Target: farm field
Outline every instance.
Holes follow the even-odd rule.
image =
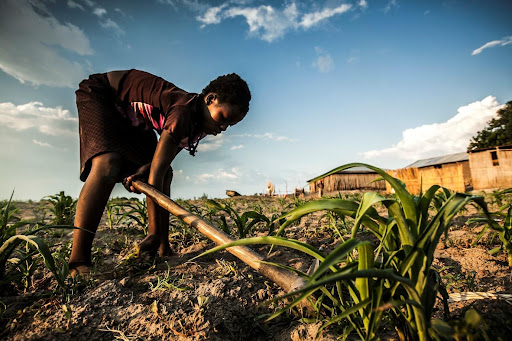
[[[335,340],[352,331],[348,339],[358,340],[364,332],[372,328],[370,313],[380,319],[371,336],[386,340],[400,340],[399,317],[393,318],[394,313],[406,315],[416,306],[385,297],[392,278],[384,277],[385,272],[373,272],[365,277],[339,279],[340,293],[332,282],[313,294],[318,311],[308,312],[307,308],[293,308],[268,321],[264,319],[287,305],[292,299],[269,301],[285,294],[283,290],[226,251],[220,251],[196,258],[199,254],[214,247],[213,243],[172,216],[170,231],[174,256],[145,263],[134,257],[134,245],[143,238],[145,231],[145,211],[141,200],[116,198],[111,200],[100,225],[93,248],[93,273],[92,277],[73,279],[67,276],[65,262],[69,255],[72,234],[70,230],[48,229],[36,234],[49,246],[63,281],[60,286],[38,252],[22,243],[9,257],[26,264],[15,269],[13,260],[7,263],[6,279],[3,283],[0,300],[1,318],[0,324],[1,338],[7,340],[168,340],[315,340]],[[352,203],[372,203],[367,216],[379,222],[378,216],[388,218],[389,208],[385,206],[384,196],[376,200],[359,193],[345,193],[322,198],[283,198],[260,196],[247,196],[211,201],[205,199],[178,201],[183,207],[228,232],[235,238],[275,236],[280,226],[284,226],[284,237],[310,245],[328,256],[353,241],[350,237],[357,219],[341,216],[341,211],[318,210],[284,224],[270,223],[284,213],[325,202]],[[488,222],[474,220],[482,217],[482,209],[469,201],[453,219],[447,234],[441,233],[439,243],[435,244],[431,267],[448,293],[481,292],[496,294],[512,294],[511,271],[502,241],[491,228],[479,234]],[[444,324],[433,323],[438,329],[449,328],[461,339],[508,339],[512,329],[509,322],[512,316],[511,299],[490,297],[448,303],[449,317],[440,299],[435,302],[427,320],[444,319]],[[373,226],[363,218],[355,239],[367,242],[353,247],[332,263],[340,275],[346,272],[382,270],[387,256],[378,237],[363,225]],[[307,272],[314,260],[312,256],[291,247],[259,244],[251,247],[270,261]],[[51,202],[10,202],[15,209],[12,219],[50,224],[55,217]],[[512,196],[486,194],[484,199],[493,213],[510,205]],[[250,226],[245,222],[236,222],[237,215],[251,211],[269,218]],[[418,337],[418,315],[411,315],[412,326],[404,328]],[[431,221],[439,210],[434,199],[428,210]],[[349,319],[331,320],[355,306]],[[363,255],[368,249],[376,254],[362,266]],[[442,295],[437,288],[424,288],[433,297]],[[379,292],[383,295],[381,301],[365,304]],[[34,228],[33,224],[18,227],[18,233]],[[508,220],[494,216],[498,225],[503,226]],[[346,298],[347,302],[336,303],[335,295]],[[334,323],[321,330],[322,325],[330,320]],[[352,260],[359,265],[349,269]]]

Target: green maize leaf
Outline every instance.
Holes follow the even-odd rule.
[[[337,214],[341,217],[348,216],[354,218],[359,206],[356,202],[350,200],[338,199],[325,199],[319,200],[311,201],[283,215],[274,221],[286,219],[279,229],[276,234],[277,236],[281,235],[285,228],[306,214],[324,210],[331,211]],[[366,215],[361,218],[362,224],[366,226],[378,236],[380,236],[379,229],[379,224],[374,221],[382,222],[386,220],[379,216],[375,208],[371,207],[368,210]]]
[[[352,238],[355,238],[359,226],[362,218],[366,216],[367,211],[376,203],[381,202],[387,199],[379,194],[374,192],[366,192],[363,196],[360,204],[356,213],[356,216],[352,233]]]
[[[358,203],[348,200],[338,199],[325,199],[321,200],[317,200],[311,201],[294,209],[291,211],[283,215],[278,219],[287,219],[281,226],[276,234],[278,237],[286,227],[303,216],[307,214],[319,211],[326,210],[334,211],[341,216],[354,216],[358,208]]]
[[[305,291],[307,290],[301,291],[300,295],[291,302],[284,307],[269,316],[265,321],[267,322],[277,317],[286,311],[289,310],[298,305],[305,299],[311,295],[316,291],[320,289],[318,287]],[[270,304],[273,301],[269,301]]]
[[[371,269],[369,270],[359,270],[352,273],[347,273],[343,274],[339,273],[334,273],[326,276],[319,281],[309,284],[302,288],[279,297],[280,300],[297,294],[306,292],[311,293],[316,289],[323,286],[341,281],[349,281],[349,283],[359,277],[386,279],[400,282],[408,295],[408,300],[416,302],[420,302],[420,298],[418,294],[410,280],[404,277],[398,275],[388,270]],[[427,332],[425,319],[421,305],[415,303],[412,307],[416,329],[418,334],[419,340],[426,340],[426,332]]]
[[[91,233],[95,233],[91,231],[71,225],[44,225],[32,230],[28,230],[22,233],[22,234],[27,235],[32,235],[44,230],[55,229],[76,229]]]
[[[368,242],[367,244],[358,245],[358,271],[368,270],[373,268],[373,248]],[[364,301],[370,298],[370,294],[372,291],[373,282],[372,278],[366,277],[359,277],[355,279],[356,287],[359,293],[359,300]],[[370,321],[368,312],[361,309],[360,314],[363,319],[364,326],[368,332],[369,330],[369,325]]]
[[[419,219],[417,235],[420,235],[422,231],[428,222],[429,214],[428,210],[429,210],[432,201],[436,193],[442,186],[436,185],[432,185],[427,191],[424,195],[419,198],[418,207],[419,212],[420,216]]]
[[[300,276],[301,277],[308,279],[309,279],[310,276],[306,273],[292,267],[277,263],[266,261],[259,261],[259,263],[270,265],[287,270]]]
[[[355,305],[348,308],[342,312],[342,313],[331,319],[320,327],[316,335],[317,335],[317,338],[323,330],[332,324],[340,322],[343,319],[348,317],[349,316],[354,314],[361,309],[364,309],[370,303],[371,303],[370,299],[365,299],[367,300],[362,301]],[[358,326],[354,326],[352,327],[356,327]]]
[[[191,261],[203,256],[209,254],[234,246],[242,245],[265,244],[276,245],[288,247],[302,252],[307,254],[322,261],[325,259],[325,255],[320,251],[314,247],[310,245],[296,240],[280,237],[274,237],[267,236],[263,237],[256,237],[243,239],[229,243],[218,246],[206,251],[190,260]]]
[[[450,197],[425,229],[419,239],[417,244],[419,248],[424,248],[430,265],[432,261],[434,252],[439,240],[445,229],[449,228],[451,222],[454,217],[469,201],[473,201],[482,204],[483,197],[471,196],[459,193],[456,193]]]
[[[303,287],[279,297],[279,299],[285,298],[307,291],[339,281],[343,281],[348,280],[352,281],[359,277],[386,279],[396,281],[402,284],[410,295],[412,300],[420,303],[420,298],[417,292],[416,292],[410,279],[398,275],[391,271],[391,269],[369,269],[367,270],[359,270],[349,273],[343,273],[339,272],[326,275],[318,281],[310,283]]]
[[[487,252],[491,255],[493,255],[501,251],[501,246],[499,247],[497,247],[490,250]]]
[[[416,208],[413,197],[404,187],[399,180],[393,177],[387,173],[383,170],[377,167],[362,163],[353,163],[344,165],[334,169],[309,181],[314,182],[331,174],[336,173],[345,169],[359,166],[368,168],[378,173],[385,180],[389,183],[394,190],[404,208],[405,217],[412,222],[417,222],[417,213]]]
[[[35,236],[16,235],[6,240],[0,248],[0,258],[5,259],[9,256],[8,251],[13,249],[22,242],[26,242],[34,245],[43,257],[47,268],[51,271],[58,283],[60,287],[65,287],[65,284],[58,274],[53,257],[52,258],[51,252],[46,243],[41,239]]]
[[[446,322],[442,320],[438,319],[434,319],[431,324],[433,330],[436,335],[434,336],[440,335],[446,337],[452,337],[456,334],[455,333],[454,329]]]
[[[358,271],[373,269],[373,247],[368,243],[358,245],[358,250],[359,254],[358,259]],[[364,300],[370,297],[371,287],[371,278],[365,277],[356,278],[356,286],[360,294],[360,299]]]
[[[349,239],[343,243],[330,253],[321,263],[317,269],[310,277],[310,281],[313,282],[331,268],[343,259],[354,249],[361,245],[371,244],[367,241],[363,242],[355,239]]]
[[[507,253],[507,256],[509,267],[512,267],[512,206],[510,206],[508,210],[508,212],[504,222],[504,231],[500,233],[499,234],[500,238]]]
[[[410,251],[408,247],[414,246],[415,236],[413,233],[415,230],[416,223],[411,223],[406,217],[404,213],[403,207],[396,201],[388,200],[383,202],[387,209],[390,217],[394,218],[398,227],[398,231],[400,236],[400,240],[406,252]]]

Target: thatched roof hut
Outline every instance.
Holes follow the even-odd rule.
[[[389,174],[403,181],[406,185],[408,190],[414,194],[419,194],[422,187],[424,191],[433,185],[439,185],[455,191],[462,192],[472,189],[472,179],[469,161],[469,155],[465,152],[453,154],[420,160],[419,160],[402,169],[388,171]],[[388,183],[386,184],[388,192],[392,190]]]
[[[472,151],[469,154],[469,162],[473,178],[473,186],[475,190],[488,189],[502,189],[512,187],[512,145],[505,145],[488,148],[484,148]]]
[[[307,181],[310,187],[310,193],[320,193],[335,192],[351,190],[383,190],[387,189],[383,180],[373,182],[375,179],[381,177],[374,171],[365,167],[354,167],[323,177],[318,177]]]

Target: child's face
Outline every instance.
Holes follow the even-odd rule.
[[[205,113],[203,123],[203,131],[207,134],[216,135],[226,130],[230,126],[234,125],[242,120],[245,115],[241,114],[237,106],[229,104],[219,104],[219,103],[216,95],[213,99],[208,101],[208,97],[206,95],[205,100],[207,104],[208,111]]]

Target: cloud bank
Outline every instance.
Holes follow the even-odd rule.
[[[317,11],[307,12],[300,13],[296,2],[292,2],[280,9],[271,5],[249,6],[239,6],[231,2],[226,2],[218,6],[210,7],[201,14],[195,18],[202,23],[202,27],[209,25],[219,24],[224,20],[239,17],[244,18],[249,27],[249,36],[256,37],[266,41],[271,42],[282,37],[289,31],[306,30],[317,26],[334,16],[340,15],[356,8],[366,9],[367,5],[366,1],[360,1],[358,5],[354,6],[350,4],[342,4],[336,7],[326,7]]]
[[[497,111],[502,107],[493,96],[488,96],[482,100],[474,102],[461,107],[457,110],[457,114],[445,122],[425,125],[418,127],[405,130],[402,134],[402,140],[392,147],[364,152],[362,156],[368,159],[384,157],[391,157],[411,161],[455,153],[461,152],[466,150],[471,138],[480,130],[486,127],[488,121],[497,116]]]
[[[0,103],[0,126],[16,131],[23,131],[31,129],[35,130],[44,135],[51,136],[76,136],[78,132],[78,118],[71,116],[69,111],[58,107],[54,108],[44,107],[42,102],[30,102],[19,106],[9,102]],[[39,143],[35,143],[41,145],[41,140]]]
[[[0,55],[0,69],[23,83],[27,82],[36,85],[44,85],[75,88],[78,81],[86,77],[83,66],[79,63],[64,57],[59,52],[59,48],[80,56],[93,55],[89,40],[82,30],[73,24],[67,23],[63,24],[46,11],[36,11],[32,5],[27,0],[2,0],[0,4],[0,44],[2,48]]]
[[[508,36],[501,39],[502,40],[497,40],[491,41],[474,50],[471,55],[477,55],[483,52],[483,50],[489,48],[499,46],[504,46],[512,44],[512,36]]]
[[[240,172],[238,168],[233,168],[229,171],[227,171],[223,169],[219,169],[213,173],[204,173],[198,176],[196,182],[197,183],[206,183],[212,181],[232,181],[237,180],[241,176]]]
[[[259,139],[263,140],[282,141],[293,142],[297,142],[297,139],[292,138],[285,136],[276,135],[273,133],[267,133],[269,132],[262,134],[252,134],[232,135],[235,137],[242,137],[246,138],[246,137]]]

